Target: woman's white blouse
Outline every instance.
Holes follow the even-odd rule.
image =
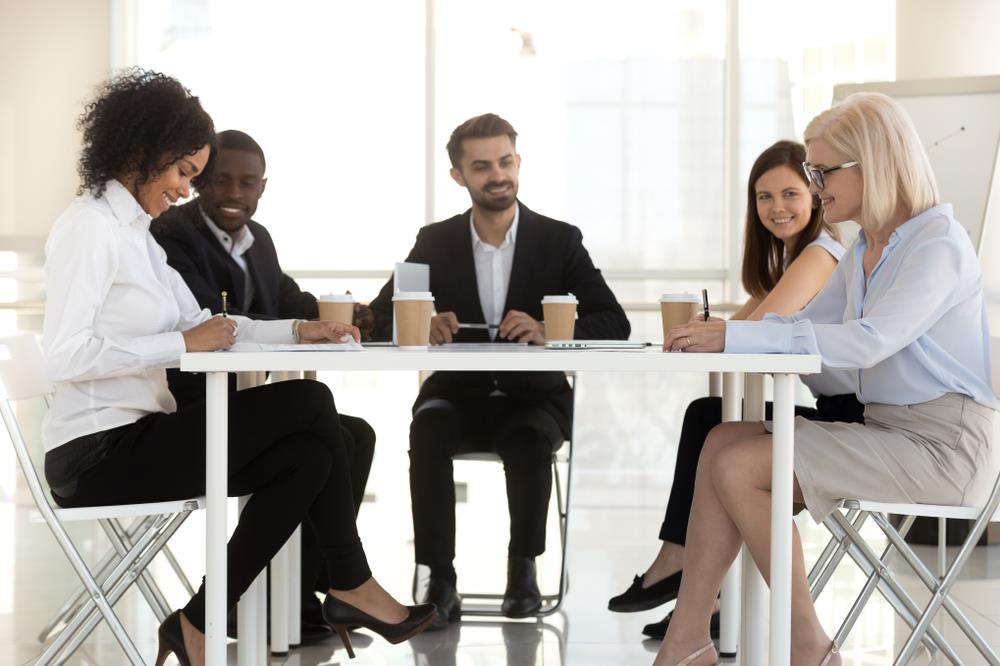
[[[134,422],[151,412],[174,412],[177,405],[168,389],[164,367],[176,366],[186,346],[181,332],[209,319],[213,314],[201,308],[180,275],[166,263],[165,253],[149,233],[150,217],[126,188],[113,179],[100,199],[88,193],[78,197],[57,220],[46,242],[46,301],[43,331],[46,373],[56,390],[43,427],[43,439],[46,452],[80,436]],[[292,342],[291,321],[254,321],[238,316],[239,339],[263,342]]]
[[[971,396],[978,404],[998,409],[990,378],[989,336],[979,263],[966,231],[955,221],[950,204],[941,204],[925,211],[896,228],[866,284],[863,271],[863,253],[867,244],[863,233],[839,263],[826,287],[801,311],[790,316],[767,315],[762,322],[727,322],[725,351],[820,354],[825,368],[856,368],[855,391],[860,401],[899,405],[925,403],[951,392]]]

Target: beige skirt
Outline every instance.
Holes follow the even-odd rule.
[[[865,424],[813,422],[799,416],[795,421],[794,473],[802,490],[807,508],[817,523],[829,515],[844,498],[884,502],[982,506],[990,494],[998,471],[991,449],[994,410],[979,404],[967,396],[951,393],[929,402],[906,406],[871,403],[865,406]]]

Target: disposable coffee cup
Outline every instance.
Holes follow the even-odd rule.
[[[698,295],[687,293],[676,293],[674,294],[663,294],[660,298],[661,312],[664,340],[672,327],[688,323],[696,316],[700,302]]]
[[[570,340],[574,339],[576,313],[578,301],[574,295],[547,295],[543,297],[542,302],[546,340]]]
[[[354,314],[354,297],[350,294],[327,294],[320,297],[318,301],[319,313],[319,319],[322,321],[328,321],[351,325],[353,324]]]
[[[398,346],[402,348],[426,348],[429,344],[431,317],[432,319],[434,299],[431,292],[398,292],[393,296],[394,316]]]

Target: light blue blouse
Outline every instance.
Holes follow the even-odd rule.
[[[989,335],[979,262],[966,232],[954,219],[951,204],[940,204],[920,213],[895,230],[866,284],[863,271],[863,253],[867,244],[863,232],[840,262],[824,289],[801,311],[791,316],[767,315],[763,321],[727,321],[725,351],[736,353],[796,353],[821,355],[825,369],[856,369],[854,388],[860,402],[905,405],[927,402],[951,392],[968,395],[980,404],[996,409],[1000,407],[990,383]]]

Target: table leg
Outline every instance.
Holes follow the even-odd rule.
[[[289,599],[288,584],[288,543],[286,542],[271,560],[270,572],[271,584],[271,593],[270,650],[272,655],[287,655],[289,647],[288,603]]]
[[[774,374],[774,381],[771,532],[771,551],[770,574],[771,588],[770,611],[770,666],[786,666],[790,663],[791,619],[792,529],[792,505],[794,438],[794,374]]]
[[[262,572],[242,596],[238,604],[238,634],[241,638],[237,648],[237,666],[260,666],[267,663],[266,644],[263,640],[264,632],[258,633],[258,616],[266,612],[266,592],[263,596],[257,593],[266,583],[266,573]],[[243,496],[238,500],[241,512],[249,499],[249,496]]]
[[[740,663],[749,666],[767,663],[767,624],[768,592],[766,584],[746,546],[742,550],[743,569],[742,574],[743,591],[741,609],[741,638]],[[764,375],[757,373],[748,373],[746,376],[743,419],[750,422],[763,421],[765,417],[764,384]]]
[[[206,375],[206,612],[206,665],[211,666],[224,666],[226,662],[226,583],[227,579],[226,544],[227,478],[228,456],[228,372],[211,372]]]
[[[721,657],[731,657],[737,654],[737,649],[740,642],[740,609],[739,604],[741,580],[740,556],[736,557],[723,582],[720,599],[720,630],[719,653]],[[741,417],[743,373],[724,373],[722,381],[722,418],[724,422],[739,421]]]
[[[301,595],[302,586],[301,581],[301,524],[293,533],[287,544],[289,560],[288,593],[288,633],[290,646],[297,646],[301,644],[301,612],[302,608]]]

